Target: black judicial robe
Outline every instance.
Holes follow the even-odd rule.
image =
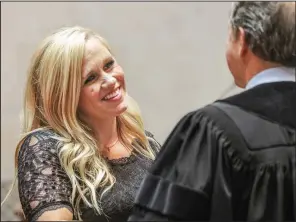
[[[278,82],[263,84],[195,111],[189,113],[180,120],[165,142],[149,173],[144,179],[136,199],[133,214],[129,217],[129,221],[269,221],[296,221],[296,215],[296,120],[296,84],[292,82]]]

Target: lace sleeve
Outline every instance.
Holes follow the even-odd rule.
[[[29,221],[33,221],[37,219],[46,211],[54,210],[60,208],[66,208],[73,212],[72,206],[70,202],[70,198],[72,190],[69,178],[61,166],[57,153],[57,140],[52,138],[49,132],[41,131],[43,132],[37,132],[30,135],[26,138],[19,152],[18,161],[18,185],[20,200],[26,217]]]

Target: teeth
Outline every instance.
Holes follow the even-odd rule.
[[[117,95],[119,92],[119,87],[117,90],[111,93],[104,97],[105,100],[107,100],[116,96],[117,96]]]

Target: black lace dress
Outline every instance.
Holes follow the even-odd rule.
[[[34,133],[28,136],[24,142],[19,152],[18,161],[18,183],[20,200],[26,217],[29,221],[37,220],[40,215],[44,212],[61,208],[66,208],[73,212],[72,206],[69,200],[72,192],[72,187],[69,178],[61,166],[58,156],[58,141],[51,137],[55,135],[52,131],[48,130]],[[116,182],[112,189],[106,194],[102,200],[102,205],[103,210],[106,215],[97,215],[94,210],[86,207],[82,207],[82,219],[86,221],[108,221],[112,222],[119,221],[126,221],[131,211],[136,193],[144,176],[152,161],[142,157],[131,155],[130,157],[113,160],[109,160],[110,167],[116,178]],[[151,133],[146,132],[149,143],[154,150],[158,150],[160,146]]]

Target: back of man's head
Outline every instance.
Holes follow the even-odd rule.
[[[233,7],[231,15],[230,23],[233,34],[236,35],[240,27],[245,30],[245,40],[249,48],[256,56],[265,61],[278,64],[289,67],[296,67],[296,53],[295,24],[295,2],[267,2],[259,1],[261,2],[246,1],[244,2],[239,2],[233,3]]]

